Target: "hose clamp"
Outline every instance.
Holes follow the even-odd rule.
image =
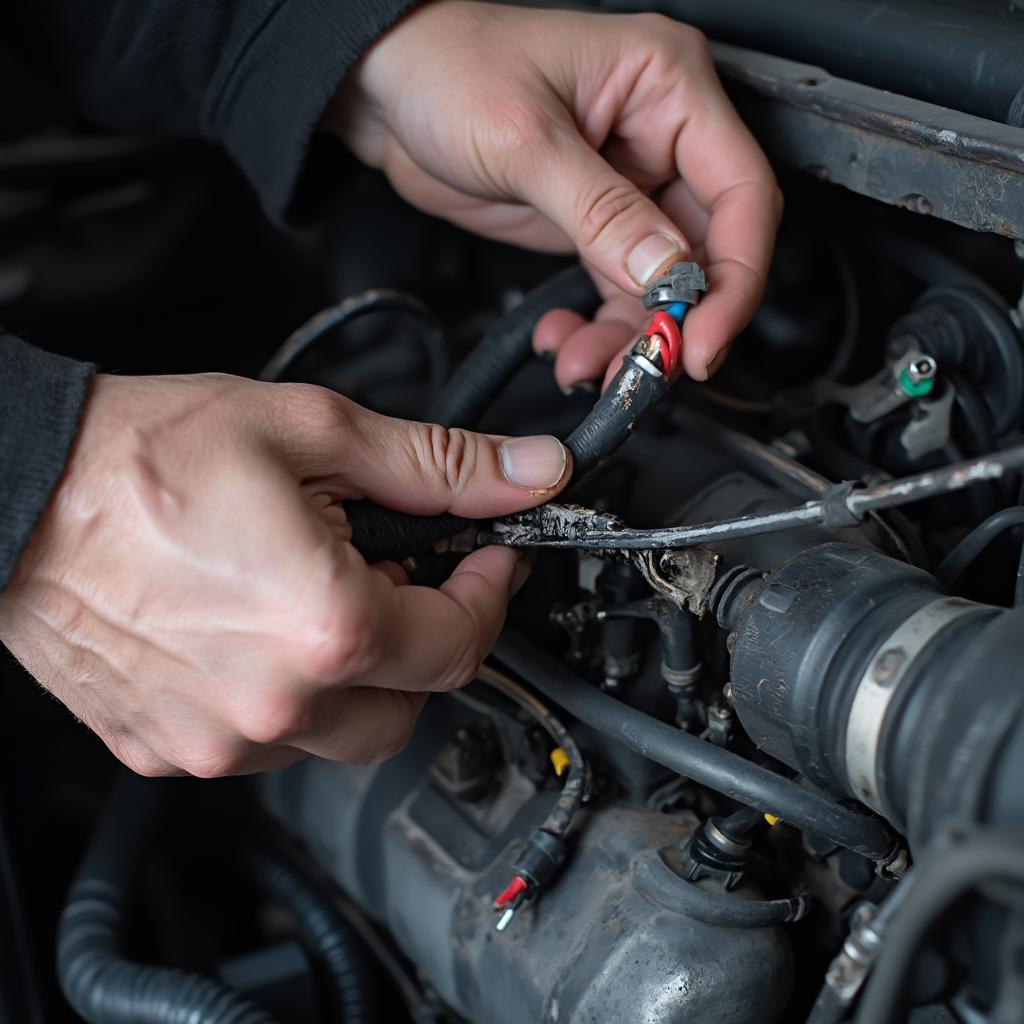
[[[979,605],[957,598],[939,598],[921,608],[898,626],[877,648],[858,684],[847,722],[845,762],[847,780],[856,798],[890,819],[892,812],[883,794],[881,754],[881,735],[890,706],[901,684],[915,660],[929,643],[954,621],[978,610]]]

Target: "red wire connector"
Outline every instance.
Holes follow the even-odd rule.
[[[496,899],[494,905],[496,910],[504,909],[508,904],[513,903],[518,906],[525,894],[528,887],[528,883],[522,876],[516,875],[506,888]]]
[[[494,902],[494,910],[502,912],[496,924],[496,931],[503,932],[511,922],[518,908],[526,898],[529,890],[529,883],[520,875],[516,875]]]
[[[675,370],[682,356],[682,339],[679,325],[667,312],[660,310],[654,313],[645,333],[657,339],[661,350],[662,371],[667,375],[671,375]]]
[[[567,849],[562,838],[542,828],[536,831],[526,843],[513,865],[515,876],[494,902],[494,909],[501,913],[496,925],[496,931],[503,932],[511,922],[517,910],[525,900],[538,898],[545,885],[550,881],[566,857]]]

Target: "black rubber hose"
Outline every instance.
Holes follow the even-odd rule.
[[[60,988],[75,1011],[90,1024],[274,1024],[274,1017],[217,981],[181,970],[132,962],[123,956],[122,941],[127,894],[157,817],[161,788],[135,776],[123,775],[118,781],[94,832],[60,918],[57,940],[57,965]]]
[[[335,1020],[340,1024],[372,1024],[379,1019],[374,993],[367,983],[369,964],[348,923],[335,907],[328,893],[290,862],[286,856],[265,842],[254,840],[242,850],[242,857],[257,887],[292,915],[304,940],[318,964],[324,968],[330,985]]]
[[[943,585],[947,592],[953,589],[970,566],[988,545],[1007,529],[1024,525],[1024,506],[1016,506],[999,511],[990,516],[977,526],[950,551],[935,570],[935,575]]]
[[[458,368],[428,408],[426,418],[447,427],[475,427],[481,415],[504,388],[513,374],[531,357],[533,330],[540,318],[552,308],[566,308],[588,317],[596,310],[600,297],[585,270],[578,263],[563,270],[531,291],[493,326]]]
[[[549,655],[519,635],[506,628],[497,642],[493,655],[549,699],[592,728],[624,744],[629,749],[730,798],[775,815],[798,828],[830,840],[875,861],[885,860],[895,849],[894,839],[883,822],[842,806],[831,799],[765,769],[725,749],[713,745],[681,731],[596,690]]]
[[[1024,834],[1018,829],[1001,832],[983,830],[950,847],[944,847],[927,860],[923,860],[901,884],[909,888],[883,937],[882,946],[863,994],[854,1020],[855,1024],[894,1024],[898,1020],[905,983],[914,959],[939,916],[961,897],[984,882],[997,881],[1024,885]]]

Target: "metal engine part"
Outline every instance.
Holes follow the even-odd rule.
[[[288,830],[303,837],[315,856],[369,915],[384,925],[444,1001],[472,1021],[494,1024],[560,1024],[610,1021],[676,1024],[698,1020],[759,1024],[778,1018],[791,987],[792,955],[781,927],[733,928],[706,924],[681,914],[671,903],[672,886],[689,884],[673,873],[658,852],[681,850],[698,822],[691,813],[661,815],[619,802],[606,804],[582,823],[571,857],[541,902],[526,905],[506,933],[495,932],[494,896],[504,883],[519,839],[539,824],[553,799],[551,791],[538,791],[519,773],[508,769],[485,805],[450,796],[429,771],[454,729],[451,699],[435,698],[409,748],[398,758],[381,766],[347,767],[311,760],[268,777],[261,784],[266,805]],[[730,896],[756,898],[756,890],[744,884]]]

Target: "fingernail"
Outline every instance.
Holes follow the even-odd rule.
[[[705,363],[704,370],[704,380],[708,379],[718,371],[728,356],[729,352],[729,346],[718,352],[712,359]]]
[[[567,397],[573,397],[577,395],[584,394],[594,395],[597,391],[597,386],[595,382],[584,380],[561,388],[562,393]]]
[[[656,234],[648,237],[636,245],[626,258],[625,265],[629,275],[637,286],[644,287],[668,264],[685,258],[684,246],[678,240],[662,234]]]
[[[532,567],[529,558],[525,552],[520,552],[519,557],[514,569],[510,585],[509,596],[510,598],[516,595],[526,582],[529,577]]]
[[[542,435],[504,440],[499,447],[500,462],[502,473],[509,482],[517,486],[532,490],[540,490],[553,487],[560,481],[565,470],[567,459],[566,450],[559,440],[552,436]]]

